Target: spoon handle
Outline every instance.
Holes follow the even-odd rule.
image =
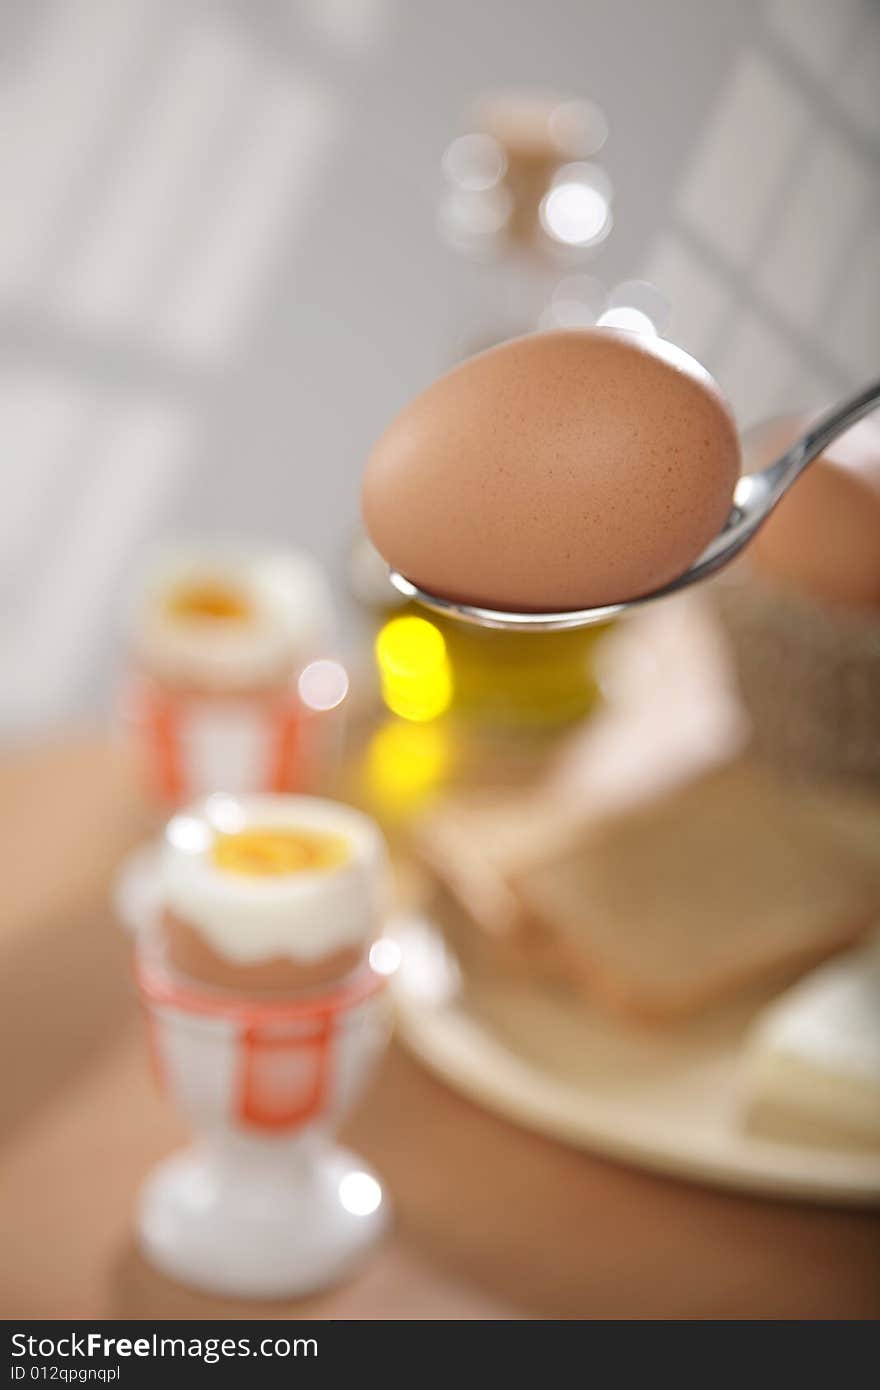
[[[734,505],[723,529],[706,548],[697,562],[681,577],[657,592],[659,596],[707,578],[727,564],[741,551],[767,519],[780,500],[808,466],[838,437],[864,416],[880,406],[880,379],[871,383],[823,415],[775,461],[763,470],[741,476],[734,492]]]
[[[874,381],[823,415],[775,462],[768,467],[761,475],[766,482],[768,506],[773,506],[807,467],[836,439],[858,421],[880,405],[880,379]]]

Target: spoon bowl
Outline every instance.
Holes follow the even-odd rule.
[[[389,571],[390,581],[399,593],[433,612],[476,626],[513,631],[544,632],[583,628],[607,622],[628,610],[674,594],[708,578],[730,563],[745,547],[798,477],[832,442],[880,404],[880,380],[876,380],[823,415],[773,463],[760,472],[740,477],[734,491],[732,508],[720,532],[686,571],[669,583],[647,593],[626,600],[597,607],[553,612],[516,612],[468,604],[427,592],[394,569]]]

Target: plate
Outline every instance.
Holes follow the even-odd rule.
[[[411,1052],[440,1077],[478,1103],[518,1123],[587,1150],[660,1173],[767,1196],[846,1205],[880,1205],[880,1150],[838,1145],[755,1129],[745,1102],[742,1065],[744,1036],[763,1000],[755,998],[711,1020],[670,1033],[632,1031],[577,1004],[528,984],[465,975],[438,929],[425,916],[396,921],[393,934],[401,949],[401,964],[392,982],[400,1036]]]

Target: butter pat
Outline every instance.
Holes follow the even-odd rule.
[[[820,1127],[880,1143],[880,940],[865,948],[822,966],[780,997],[760,1015],[747,1047],[747,1086],[751,1104],[805,1120]]]

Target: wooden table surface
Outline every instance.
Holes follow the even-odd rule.
[[[556,1144],[488,1115],[434,1080],[395,1046],[346,1135],[385,1175],[396,1203],[396,1224],[383,1246],[355,1278],[329,1294],[295,1303],[247,1304],[198,1295],[170,1283],[143,1263],[133,1242],[132,1211],[136,1190],[152,1164],[184,1138],[180,1123],[152,1086],[127,966],[127,942],[113,918],[109,894],[114,865],[147,829],[121,763],[104,741],[83,740],[8,756],[0,771],[0,812],[3,896],[0,949],[4,1002],[0,1015],[4,1079],[0,1120],[0,1316],[7,1318],[309,1317],[401,1319],[655,1317],[874,1317],[880,1314],[880,1216],[755,1200],[647,1175]]]

